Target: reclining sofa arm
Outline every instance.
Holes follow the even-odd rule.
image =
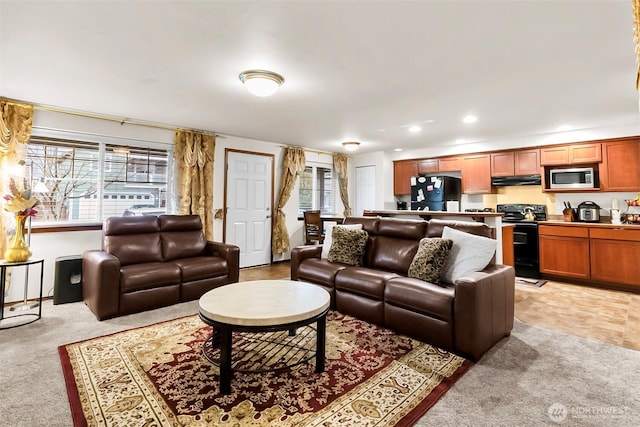
[[[116,316],[119,312],[120,290],[120,261],[114,256],[106,252],[99,250],[90,250],[83,253],[82,272],[82,281],[83,299],[85,303],[93,312],[98,320],[102,320]]]
[[[477,361],[487,350],[504,337],[509,335],[513,328],[514,322],[515,271],[512,266],[492,264],[482,271],[471,273],[455,282],[454,316],[455,320],[454,329],[455,346],[459,352]]]
[[[234,283],[239,281],[239,261],[240,249],[238,246],[221,242],[207,241],[207,245],[206,250],[209,255],[222,257],[227,261],[228,271],[229,283]]]
[[[320,258],[322,251],[322,246],[314,245],[310,245],[306,246],[299,246],[292,249],[291,252],[290,264],[291,270],[291,280],[298,280],[298,271],[300,263],[306,259],[313,258]]]

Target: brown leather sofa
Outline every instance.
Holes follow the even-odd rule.
[[[103,225],[102,249],[85,251],[83,255],[83,299],[99,320],[147,310],[196,299],[212,288],[239,281],[239,248],[233,245],[205,240],[200,217],[196,215],[161,215],[147,216],[109,217]]]
[[[333,308],[366,321],[391,328],[401,333],[472,359],[477,360],[498,341],[509,335],[514,323],[514,306],[515,272],[513,267],[491,263],[482,271],[468,274],[452,284],[445,283],[435,284],[406,276],[422,237],[440,237],[445,226],[492,238],[495,230],[483,223],[438,220],[422,221],[372,217],[347,217],[344,224],[363,224],[363,229],[369,233],[362,267],[349,266],[320,259],[321,246],[303,246],[294,248],[291,253],[291,279],[319,284],[330,292]]]

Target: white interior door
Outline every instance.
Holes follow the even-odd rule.
[[[354,215],[361,216],[364,210],[371,210],[375,209],[375,197],[376,187],[375,189],[376,170],[376,166],[364,166],[355,168],[355,208]]]
[[[267,264],[271,262],[272,199],[272,178],[273,156],[258,155],[229,151],[227,155],[227,185],[226,192],[227,196],[226,205],[226,242],[240,246],[240,268]]]

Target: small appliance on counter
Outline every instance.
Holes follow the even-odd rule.
[[[407,210],[408,206],[408,203],[405,201],[397,201],[397,210]]]
[[[590,201],[586,201],[578,204],[578,221],[587,222],[600,222],[600,206],[594,202]]]

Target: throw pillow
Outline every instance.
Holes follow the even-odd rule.
[[[469,273],[482,270],[489,264],[495,253],[497,246],[497,241],[493,239],[464,232],[448,227],[444,227],[442,235],[442,239],[451,239],[453,244],[442,279],[447,282],[453,283],[459,278]]]
[[[414,257],[408,270],[408,276],[414,278],[433,283],[438,284],[446,266],[449,256],[453,241],[449,239],[437,238],[424,238],[420,240],[418,249]]]
[[[343,228],[348,229],[362,230],[362,224],[350,224],[346,225],[338,224],[328,224],[325,228],[325,235],[322,247],[321,258],[326,259],[328,255],[332,242],[332,229],[335,227],[339,227]]]
[[[341,227],[333,227],[332,232],[332,242],[327,259],[330,262],[335,262],[354,266],[358,266],[362,265],[362,258],[364,254],[368,237],[368,233],[364,230],[348,229]]]

